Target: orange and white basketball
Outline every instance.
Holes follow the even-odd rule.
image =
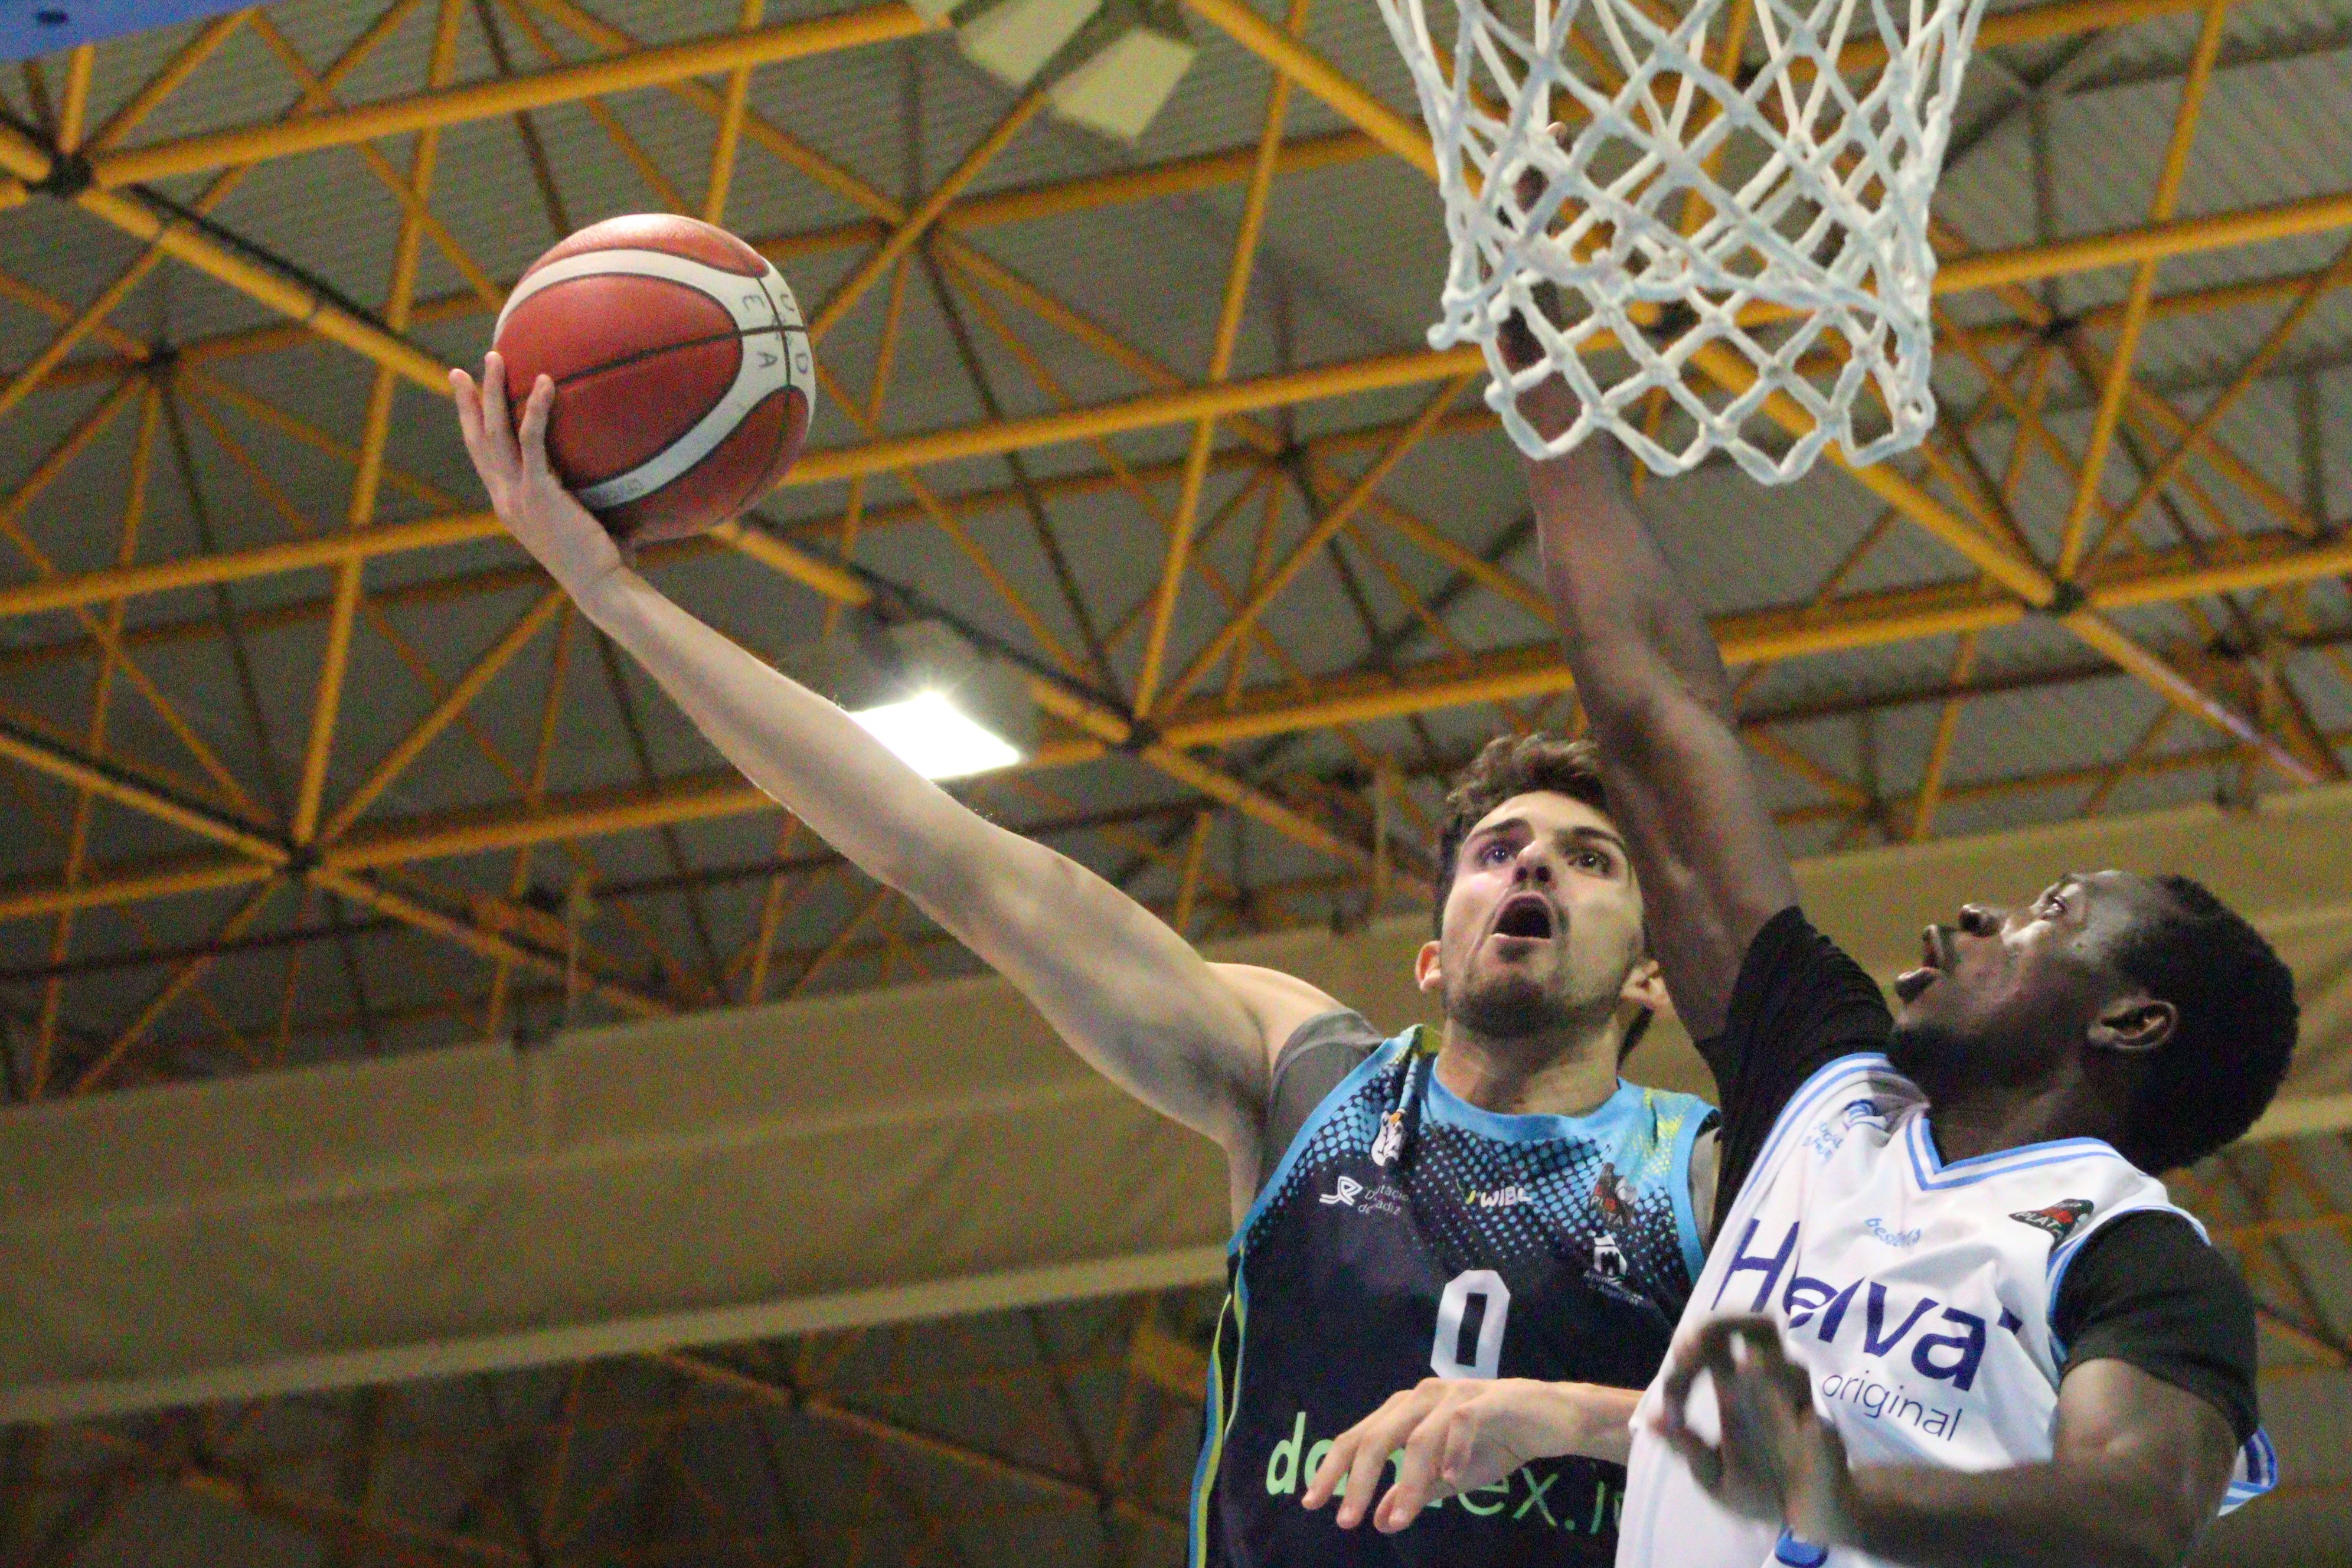
[[[813,353],[797,302],[777,269],[748,244],[723,230],[688,217],[656,214],[616,217],[583,229],[552,247],[520,277],[499,316],[492,345],[507,361],[509,387],[518,403],[542,373],[556,383],[548,436],[550,458],[568,488],[620,539],[638,543],[691,534],[742,511],[779,482],[802,448],[814,399]]]

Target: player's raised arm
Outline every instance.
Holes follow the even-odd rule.
[[[1612,815],[1624,832],[1643,888],[1651,946],[1682,1020],[1695,1039],[1706,1042],[1721,1031],[1742,958],[1758,931],[1798,897],[1777,830],[1759,795],[1733,723],[1728,686],[1717,650],[1695,605],[1676,582],[1633,504],[1615,443],[1594,438],[1565,458],[1529,464],[1530,487],[1549,588],[1579,692],[1599,742]],[[1562,429],[1573,412],[1566,388],[1556,380],[1524,395],[1521,407]],[[1711,1061],[1720,1083],[1730,1084],[1729,1064]]]
[[[510,421],[500,362],[491,355],[479,388],[461,373],[452,375],[466,442],[500,517],[601,629],[629,651],[733,763],[863,871],[900,892],[1015,984],[1089,1063],[1158,1110],[1217,1140],[1235,1161],[1254,1156],[1257,1110],[1264,1097],[1268,1042],[1333,1003],[1299,981],[1207,963],[1175,931],[1135,900],[1069,858],[990,823],[918,774],[829,700],[795,683],[664,597],[629,567],[604,528],[566,491],[550,468],[543,438],[554,388],[542,377],[516,422]]]

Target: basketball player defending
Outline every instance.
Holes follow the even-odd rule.
[[[543,446],[552,388],[541,381],[513,426],[495,355],[480,385],[452,376],[467,446],[502,520],[601,628],[635,656],[733,763],[863,870],[903,894],[1018,987],[1084,1059],[1152,1107],[1218,1142],[1227,1159],[1236,1227],[1191,1513],[1193,1563],[1290,1568],[1370,1564],[1607,1563],[1612,1556],[1634,1393],[1655,1373],[1698,1267],[1715,1182],[1712,1113],[1700,1100],[1621,1084],[1622,1051],[1664,994],[1644,949],[1643,900],[1587,748],[1538,736],[1490,744],[1451,795],[1441,848],[1436,933],[1417,956],[1418,983],[1444,1002],[1444,1031],[1389,1038],[1305,982],[1261,968],[1205,963],[1177,933],[1118,889],[1060,854],[990,824],[905,766],[832,703],[796,685],[656,593],[551,474]],[[1511,1447],[1512,1462],[1404,1538],[1341,1531],[1297,1502],[1333,1438],[1393,1391],[1433,1373],[1469,1382],[1466,1405]]]
[[[2107,870],[2071,872],[2015,910],[1974,903],[1925,933],[1921,964],[1897,980],[1893,1017],[1868,975],[1806,921],[1782,847],[1745,761],[1717,650],[1633,508],[1616,448],[1595,443],[1530,470],[1549,579],[1580,691],[1601,737],[1603,777],[1645,890],[1652,951],[1723,1092],[1722,1224],[1668,1361],[1638,1413],[1619,1561],[1641,1568],[1759,1568],[1762,1564],[2162,1564],[2179,1562],[2216,1513],[2269,1489],[2275,1461],[2256,1423],[2254,1311],[2242,1285],[2152,1174],[2209,1155],[2247,1131],[2284,1078],[2297,1028],[2291,974],[2255,931],[2193,881]],[[1549,417],[1570,414],[1557,382]]]

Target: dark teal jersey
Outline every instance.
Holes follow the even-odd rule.
[[[1191,1560],[1196,1568],[1357,1568],[1360,1565],[1611,1563],[1625,1473],[1620,1466],[1580,1458],[1538,1461],[1481,1491],[1444,1501],[1396,1536],[1336,1528],[1332,1508],[1308,1514],[1297,1500],[1334,1436],[1425,1375],[1533,1378],[1643,1388],[1654,1376],[1704,1257],[1688,1191],[1690,1147],[1714,1112],[1694,1097],[1624,1085],[1587,1116],[1500,1115],[1466,1104],[1434,1079],[1435,1037],[1417,1029],[1381,1044],[1325,1096],[1299,1129],[1229,1245],[1229,1292],[1212,1359],[1205,1438],[1193,1488]]]

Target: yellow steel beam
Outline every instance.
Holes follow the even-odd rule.
[[[722,112],[718,126],[700,215],[704,222],[722,226],[738,156],[752,67],[748,63],[737,67],[727,78]],[[736,30],[747,35],[758,27],[762,18],[765,0],[741,0]]]
[[[119,906],[177,898],[247,885],[277,875],[273,867],[242,858],[235,859],[212,858],[159,865],[144,869],[112,868],[97,877],[72,887],[21,887],[0,891],[0,923],[87,908]]]
[[[723,1387],[877,1443],[906,1449],[996,1481],[1040,1492],[1067,1504],[1178,1534],[1185,1529],[1181,1520],[1119,1496],[1108,1494],[1045,1468],[955,1443],[843,1404],[826,1394],[786,1387],[749,1374],[698,1352],[665,1352],[649,1359],[698,1381]]]
[[[364,557],[349,555],[337,567],[334,605],[316,685],[291,825],[294,840],[307,844],[313,838],[323,797],[363,581]],[[388,288],[387,325],[396,333],[404,328],[412,308],[425,229],[419,215],[429,199],[437,165],[438,129],[428,126],[415,139],[407,183],[415,203],[404,212],[397,234]],[[347,531],[362,532],[373,521],[393,408],[398,387],[394,366],[380,364],[372,381],[346,518]],[[428,83],[438,89],[454,74],[462,0],[442,0],[427,68]]]
[[[1939,297],[2038,281],[2116,266],[2131,265],[2212,250],[2234,248],[2352,227],[2352,191],[2305,198],[2204,216],[2141,225],[2097,235],[1976,253],[1941,261],[1935,281],[1935,293]]]
[[[30,615],[131,596],[338,565],[347,559],[470,544],[502,535],[495,516],[483,512],[464,513],[128,568],[63,576],[0,588],[0,616]],[[2312,580],[2318,572],[2298,560],[2292,542],[2270,542],[2210,551],[2202,568],[2168,556],[2155,565],[2128,563],[2094,574],[2095,603],[2105,605],[2168,602],[2219,592]],[[766,531],[729,525],[719,538],[751,550],[830,597],[845,601],[863,591],[854,575]],[[1415,374],[1435,355],[1405,356],[1276,379],[1286,384],[1270,389],[1259,383],[1233,383],[1226,390],[1234,402],[1269,407],[1310,389],[1304,381],[1328,376],[1349,386],[1373,382],[1397,384],[1400,358],[1405,374]],[[1161,421],[1159,409],[1117,405],[1081,412],[1086,424],[1129,430]],[[1401,426],[1382,426],[1314,444],[1323,479],[1332,477],[1320,455],[1348,446],[1390,441]],[[1050,493],[1083,493],[1115,487],[1117,478],[1104,474],[1043,481]],[[952,499],[960,511],[1016,503],[1019,496],[1010,489],[975,492]],[[1015,444],[1028,444],[1043,435],[1069,439],[1070,423],[1037,427],[1012,431]],[[868,528],[920,516],[920,508],[903,505],[868,514]],[[505,587],[528,576],[528,568],[500,569],[486,576],[482,587]],[[1135,470],[1146,482],[1165,482],[1180,470],[1167,464]],[[1998,550],[1998,542],[1961,526],[1958,534],[1979,550]],[[1453,416],[1446,429],[1484,427],[1483,413]],[[1543,611],[1524,589],[1510,595],[1536,614]],[[668,547],[648,563],[704,547]],[[992,445],[1001,437],[975,429],[967,433]]]
[[[109,600],[337,566],[347,560],[462,545],[505,536],[494,513],[467,512],[357,532],[314,536],[239,550],[45,579],[0,588],[0,618],[46,613]]]
[[[2090,608],[2074,608],[2057,615],[2060,623],[2081,640],[2140,679],[2167,700],[2196,718],[2237,737],[2286,777],[2302,784],[2316,783],[2322,775],[2314,764],[2221,698],[2210,692]],[[1886,463],[1853,466],[1833,448],[1827,455],[1839,468],[1971,563],[1989,578],[2036,610],[2060,605],[2060,583],[2038,563],[1948,509]],[[1718,345],[1709,345],[1693,355],[1694,365],[1734,393],[1745,390],[1756,378],[1751,366]],[[1793,434],[1810,427],[1811,416],[1784,393],[1767,398],[1761,411]]]
[[[810,320],[809,333],[813,342],[823,340],[871,285],[880,279],[928,230],[947,207],[1048,103],[1048,89],[1042,85],[1028,91],[894,229],[886,241],[865,258]]]
[[[505,293],[446,226],[434,214],[391,163],[373,143],[360,142],[354,149],[380,183],[417,223],[423,225],[446,259],[471,289],[485,310],[495,311],[503,305]],[[325,106],[334,103],[331,89],[314,72],[293,44],[266,15],[257,12],[251,16],[251,29],[275,55],[298,85]]]
[[[1227,380],[1245,308],[1289,108],[1291,79],[1278,73],[1269,89],[1256,155],[1251,171],[1203,380],[1213,386]],[[1169,635],[1179,599],[1212,452],[1216,422],[1206,418],[1195,423],[1182,471],[1158,587],[1155,593],[1132,703],[1138,712],[1149,712],[1158,694]],[[1303,31],[1307,0],[1292,0],[1283,37],[1294,42]]]
[[[451,916],[362,876],[333,866],[320,866],[309,871],[310,880],[359,904],[499,963],[523,967],[562,981],[574,978],[572,967],[565,960],[515,942],[494,931]],[[630,1015],[642,1017],[665,1016],[675,1010],[670,1005],[625,985],[584,971],[578,976],[583,994],[597,996]]]
[[[335,304],[308,287],[251,260],[193,229],[163,218],[141,203],[109,192],[91,190],[74,197],[75,204],[133,237],[151,244],[186,265],[287,316],[317,335],[394,370],[415,384],[447,395],[446,367],[433,355]]]
[[[593,95],[610,94],[909,37],[930,26],[901,0],[859,9],[682,43],[642,48],[626,55],[524,75],[434,89],[294,121],[244,126],[108,153],[92,160],[91,175],[101,189],[114,189],[226,165],[240,164],[533,110]]]
[[[320,838],[338,838],[473,701],[490,682],[570,602],[561,591],[547,592],[508,629],[445,694],[442,700],[394,746],[319,829]]]
[[[256,14],[256,8],[246,8],[212,18],[197,30],[174,55],[90,136],[85,145],[90,151],[102,153],[115,146],[147,118],[200,67],[210,58],[247,19]]]
[[[1432,429],[1449,406],[1471,384],[1472,375],[1456,376],[1425,403],[1417,416],[1364,473],[1355,479],[1346,495],[1318,517],[1285,558],[1251,592],[1247,599],[1191,661],[1170,687],[1169,700],[1181,700],[1256,621],[1266,607],[1362,507],[1381,483]]]
[[[70,152],[79,147],[83,138],[94,66],[95,44],[85,42],[72,48],[68,56],[67,79],[56,131],[56,141],[60,149]]]
[[[109,1077],[178,1001],[202,979],[218,953],[205,952],[184,961],[105,1050],[76,1077],[68,1092],[78,1095],[91,1091]],[[217,945],[235,942],[257,920],[278,886],[276,879],[254,888],[207,941]]]
[[[2056,575],[2071,579],[2079,564],[2088,521],[2124,405],[2156,281],[2157,263],[2141,261],[2135,272],[2072,502],[2065,517]],[[2151,226],[2172,218],[2220,49],[2230,0],[2209,0],[2149,212]]]
[[[806,454],[786,482],[817,484],[891,469],[1003,453],[1283,406],[1326,398],[1414,385],[1484,371],[1480,352],[1475,347],[1442,353],[1412,351],[1203,387],[1190,386],[1074,411],[991,422]]]
[[[2352,191],[2070,239],[1976,253],[1943,260],[1934,283],[1937,295],[1947,296],[2352,227]],[[984,196],[948,207],[936,226],[950,235],[1010,222],[1239,183],[1247,178],[1255,151],[1239,148],[1159,166]],[[2257,304],[2294,292],[2303,279],[2291,278],[2193,289],[2154,301],[2152,315],[2199,313]],[[782,258],[884,238],[891,226],[877,221],[757,241],[771,257]],[[1376,149],[1367,137],[1349,132],[1286,145],[1281,168],[1285,173],[1370,156]],[[256,329],[184,344],[183,357],[198,360],[278,350],[300,340],[298,327]],[[419,320],[440,321],[481,310],[481,300],[464,293],[430,301],[419,307]],[[121,368],[100,362],[64,365],[44,384],[67,385]],[[319,304],[298,289],[263,300],[303,321]],[[0,138],[0,163],[37,181],[47,166],[37,158],[22,165],[7,163],[5,138]],[[2118,304],[2086,312],[2083,324],[2105,328],[2121,318]],[[1977,331],[1990,343],[2030,328],[1990,323]],[[421,361],[413,379],[440,386],[440,368]],[[327,317],[330,337],[347,326]],[[1449,373],[1436,366],[1430,380]]]
[[[1418,121],[1398,113],[1348,78],[1292,35],[1276,26],[1244,0],[1184,0],[1190,9],[1355,125],[1388,151],[1435,179],[1438,169],[1426,131]]]
[[[73,787],[211,841],[266,867],[281,868],[292,858],[286,847],[219,815],[191,806],[122,774],[73,756],[0,720],[0,756]]]
[[[1169,710],[1159,722],[1156,745],[1172,752],[1473,704],[1544,697],[1570,689],[1570,675],[1553,643],[1544,642],[1457,661],[1449,658],[1393,676],[1353,676],[1316,681],[1303,697],[1285,683],[1247,695],[1233,709],[1213,696]],[[552,799],[528,810],[510,803],[414,821],[362,825],[322,853],[329,867],[351,870],[522,847],[527,845],[709,820],[772,809],[772,801],[730,773],[669,781],[653,791],[611,791]],[[1823,611],[1803,606],[1720,616],[1711,626],[1729,663],[1750,664],[2015,625],[2029,613],[2017,599],[1972,580],[1855,595]],[[2181,587],[2207,593],[2352,573],[2352,540],[2315,549],[2294,541],[2288,550],[2253,540],[2212,565],[2187,548],[2149,560],[2121,563],[2090,579],[2093,608],[2147,603]],[[198,864],[147,868],[115,867],[78,889],[23,889],[0,898],[0,920],[52,912],[69,900],[83,906],[110,900],[105,889],[119,887],[125,898],[146,898],[247,879],[242,870]],[[1134,739],[1126,721],[1052,689],[1046,696],[1086,739],[1044,746],[1032,765],[1045,767],[1091,760]]]
[[[154,439],[161,422],[162,395],[151,383],[142,399],[117,554],[124,562],[136,557],[152,467]],[[44,988],[29,1086],[30,1098],[40,1098],[45,1089],[64,996],[61,977]],[[101,661],[93,685],[89,722],[80,742],[81,752],[95,759],[105,760],[117,658]],[[69,887],[81,877],[96,798],[85,790],[78,793],[68,828],[62,879]],[[61,911],[53,929],[49,950],[50,963],[62,963],[69,950],[73,925],[72,911]],[[109,605],[105,617],[107,638],[118,647],[128,602],[118,598]]]

